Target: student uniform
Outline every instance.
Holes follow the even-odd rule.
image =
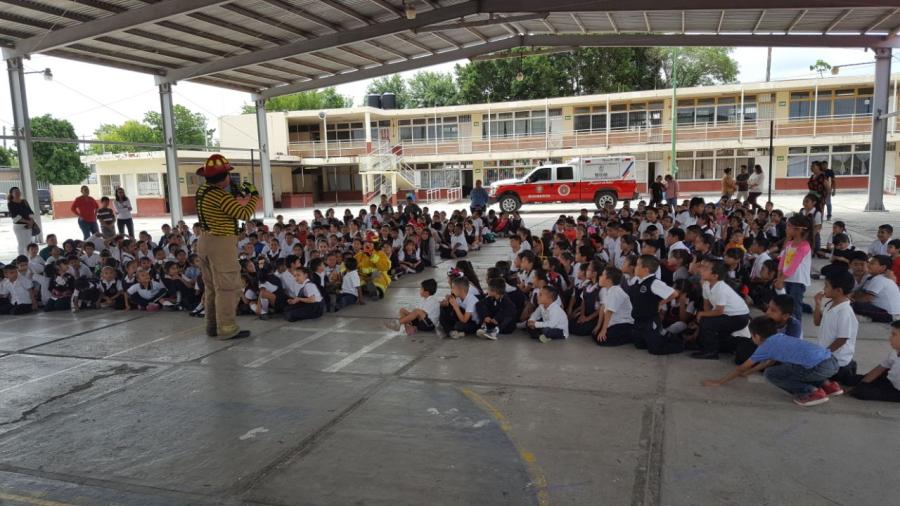
[[[322,296],[317,286],[308,280],[302,284],[296,284],[296,295],[291,295],[291,297],[313,298],[314,302],[300,302],[288,305],[285,309],[285,317],[290,322],[302,320],[313,319],[320,317],[324,314],[324,306]]]
[[[430,295],[421,302],[417,308],[422,310],[426,315],[425,319],[417,319],[413,324],[419,331],[431,331],[435,330],[436,326],[435,322],[440,321],[441,308],[440,303],[442,298],[437,295]]]
[[[357,270],[345,272],[342,280],[341,291],[335,305],[335,311],[354,304],[358,303],[358,289],[361,285],[361,281]]]
[[[875,322],[889,323],[900,315],[900,290],[897,283],[880,274],[875,276],[871,276],[861,285],[860,290],[873,296],[872,302],[852,302],[852,308],[856,313],[870,318]]]
[[[604,313],[608,311],[612,312],[606,331],[606,341],[596,341],[599,346],[619,346],[633,342],[634,326],[633,309],[631,301],[627,293],[618,284],[608,288],[601,289],[600,297]]]
[[[858,399],[865,400],[871,400],[893,402],[900,402],[900,357],[895,349],[891,349],[887,357],[878,365],[889,370],[885,374],[870,383],[859,383],[851,390],[850,395]],[[857,376],[857,380],[861,380],[863,376]]]
[[[457,298],[461,312],[471,314],[468,322],[460,322],[453,307],[449,305],[440,309],[439,321],[443,329],[448,332],[453,331],[457,331],[469,334],[474,334],[480,326],[480,319],[478,315],[477,308],[478,299],[475,287],[470,286],[464,299]]]
[[[739,339],[731,335],[735,332],[744,329],[750,321],[749,309],[741,296],[724,280],[719,280],[713,286],[706,282],[703,283],[703,298],[709,301],[712,310],[719,306],[724,306],[724,312],[721,316],[709,317],[703,317],[700,322],[698,335],[701,348],[705,353],[734,352],[739,344],[743,344]]]
[[[111,298],[115,297],[119,294],[123,293],[124,289],[121,281],[115,279],[110,281],[101,279],[98,284],[98,288],[100,292],[101,296]],[[113,306],[114,309],[125,309],[125,300],[124,295],[115,299]]]
[[[588,316],[593,314],[598,306],[600,301],[600,294],[601,290],[598,285],[591,283],[586,284],[581,293],[581,298],[583,302],[584,312],[584,316]],[[580,323],[575,319],[571,320],[568,325],[570,334],[581,336],[591,336],[595,327],[596,328],[598,317],[597,316]]]
[[[632,306],[633,330],[633,339],[635,346],[639,349],[646,349],[652,354],[665,354],[680,353],[684,349],[680,341],[665,337],[661,334],[662,326],[659,314],[659,303],[670,296],[675,290],[658,279],[650,275],[642,279],[634,278],[627,291]]]
[[[45,303],[45,311],[60,310],[66,310],[71,308],[71,297],[74,290],[74,278],[67,273],[63,273],[50,280],[49,288],[50,292],[50,297]]]
[[[151,280],[148,286],[144,286],[139,283],[132,285],[127,291],[130,303],[134,306],[139,308],[144,309],[151,303],[157,303],[159,299],[165,296],[165,287],[160,281]]]
[[[6,300],[0,300],[0,314],[9,314],[18,315],[30,313],[32,310],[32,295],[33,282],[20,274],[14,282],[7,279],[0,280],[0,297]]]
[[[847,340],[841,347],[832,352],[837,361],[839,369],[833,378],[840,383],[851,383],[856,374],[857,363],[853,360],[859,324],[849,299],[837,304],[827,302],[823,310],[817,341],[819,345],[828,348],[836,338],[846,338]]]
[[[838,370],[837,361],[828,350],[817,344],[782,334],[774,334],[766,339],[757,349],[750,358],[756,364],[770,359],[779,363],[764,370],[764,377],[773,384],[793,395],[802,395],[811,393],[817,389]]]
[[[565,312],[562,308],[561,301],[558,299],[546,307],[539,304],[529,319],[535,321],[535,329],[529,329],[530,336],[536,339],[541,335],[554,340],[569,338],[569,325],[568,318]]]
[[[517,310],[516,306],[508,294],[505,294],[499,299],[489,296],[485,297],[476,304],[476,310],[481,321],[488,317],[497,321],[497,326],[500,334],[507,334],[511,333],[515,330],[517,321],[521,312]],[[494,325],[485,324],[485,328],[489,331],[493,330]]]

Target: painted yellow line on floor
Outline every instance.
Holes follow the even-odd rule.
[[[5,493],[0,490],[0,501],[12,501],[13,503],[17,503],[38,506],[74,506],[69,503],[65,503],[32,497]]]
[[[515,448],[518,453],[521,460],[525,463],[527,472],[536,491],[539,506],[549,506],[549,495],[547,491],[547,481],[542,469],[537,462],[535,455],[524,448],[516,441],[511,432],[512,426],[508,419],[496,407],[483,397],[469,388],[462,388],[461,392],[481,409],[490,415],[497,422],[501,429]]]

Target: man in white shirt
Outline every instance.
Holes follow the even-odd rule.
[[[698,311],[700,351],[692,353],[691,357],[699,359],[717,359],[720,352],[733,352],[739,342],[732,334],[745,328],[750,320],[749,309],[743,298],[727,283],[728,269],[722,260],[707,260],[702,262],[701,275],[703,285],[704,311]]]

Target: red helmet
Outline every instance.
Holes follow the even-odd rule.
[[[197,175],[205,177],[210,177],[229,172],[234,169],[233,168],[227,159],[220,154],[214,154],[209,156],[204,165],[196,171]]]

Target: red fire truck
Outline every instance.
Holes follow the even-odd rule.
[[[501,180],[490,184],[489,193],[492,203],[498,203],[501,210],[505,212],[511,212],[519,209],[522,204],[529,203],[578,202],[592,202],[601,209],[610,204],[615,206],[618,200],[632,200],[637,198],[635,174],[635,158],[630,156],[596,157],[571,160],[567,163],[541,166],[534,169],[522,178]]]

